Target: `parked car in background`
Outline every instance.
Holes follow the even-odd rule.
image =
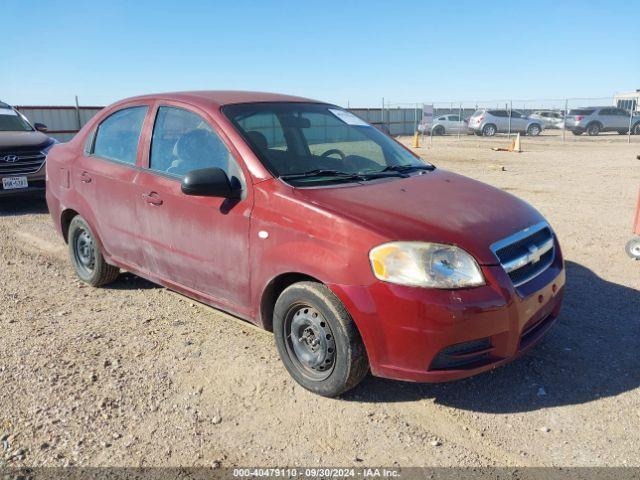
[[[512,110],[510,115],[508,110],[502,110],[498,109],[494,110],[484,109],[479,109],[469,118],[469,127],[476,135],[492,136],[498,133],[520,133],[535,136],[539,135],[543,129],[543,122],[539,120],[530,118],[516,110]]]
[[[541,214],[525,202],[501,190],[433,166],[365,121],[337,106],[292,96],[244,92],[184,92],[135,97],[102,109],[70,142],[54,146],[47,161],[47,201],[54,224],[68,245],[71,261],[80,280],[96,287],[116,280],[120,267],[271,330],[283,364],[297,382],[315,393],[333,397],[357,385],[367,374],[412,381],[440,382],[471,376],[509,362],[536,344],[555,322],[561,306],[566,274],[557,236]]]
[[[467,132],[468,129],[467,120],[463,119],[461,120],[459,114],[448,114],[446,115],[441,115],[435,118],[431,129],[432,135],[443,135],[453,133],[457,134],[459,132]]]
[[[611,132],[615,131],[621,134],[627,134],[631,125],[631,134],[640,134],[640,113],[632,116],[627,110],[609,106],[604,107],[590,107],[571,109],[567,115],[565,120],[566,124],[566,129],[570,130],[574,135],[580,135],[586,132],[589,136],[595,136],[602,132]]]
[[[44,166],[47,153],[56,142],[51,138],[44,134],[47,129],[45,125],[37,123],[32,126],[28,120],[18,111],[6,103],[0,102],[0,178],[1,182],[0,197],[18,193],[42,191],[45,189],[45,170]]]
[[[529,116],[529,118],[542,122],[544,128],[551,129],[561,129],[563,126],[564,118],[563,114],[557,111],[549,110],[539,110],[541,111],[536,111]]]

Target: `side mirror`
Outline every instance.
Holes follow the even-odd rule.
[[[182,181],[181,188],[182,192],[186,195],[218,197],[225,198],[239,198],[239,191],[233,189],[230,180],[225,171],[219,168],[206,168],[189,171]]]
[[[34,127],[37,131],[43,132],[43,133],[48,131],[48,127],[44,124],[40,123],[36,123],[35,122]]]

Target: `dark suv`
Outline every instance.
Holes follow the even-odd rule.
[[[0,102],[0,197],[17,193],[41,191],[45,190],[45,170],[44,165],[47,153],[56,141],[43,133],[48,129],[45,125],[37,123],[32,126],[22,114],[8,104]]]

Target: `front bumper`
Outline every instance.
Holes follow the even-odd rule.
[[[438,382],[454,380],[474,375],[497,367],[511,361],[531,347],[545,334],[555,321],[559,313],[564,292],[565,276],[561,255],[557,255],[552,266],[517,291],[500,265],[482,267],[488,285],[471,289],[455,290],[439,290],[400,286],[379,281],[369,286],[330,285],[331,289],[341,300],[356,322],[366,347],[372,373],[377,376],[395,379],[422,382]]]
[[[46,161],[39,169],[37,172],[26,174],[0,174],[0,197],[11,196],[21,194],[26,194],[30,193],[41,192],[45,190],[46,184],[45,180],[46,178]],[[28,187],[24,188],[5,190],[2,186],[2,179],[6,177],[15,177],[17,176],[23,176],[27,178]]]

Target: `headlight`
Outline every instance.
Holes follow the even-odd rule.
[[[53,146],[54,146],[59,143],[57,140],[53,139],[53,142],[49,145],[43,149],[41,151],[42,154],[46,156]]]
[[[449,289],[473,287],[484,284],[484,278],[478,265],[474,258],[463,250],[455,246],[435,243],[415,242],[390,242],[371,249],[369,256],[374,274],[380,280],[401,285]]]

